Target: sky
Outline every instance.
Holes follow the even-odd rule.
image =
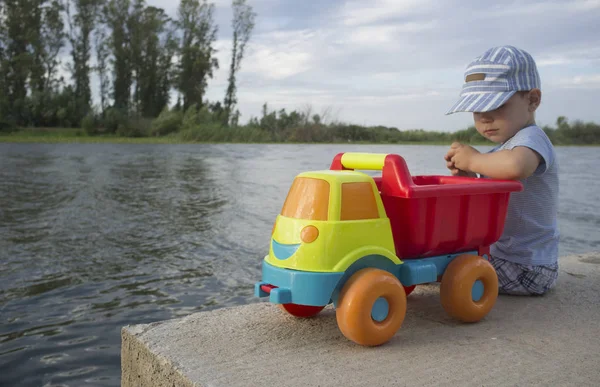
[[[510,44],[528,51],[536,60],[542,83],[542,103],[536,114],[538,125],[553,125],[561,114],[571,120],[600,121],[600,0],[539,1],[417,0],[247,0],[257,14],[255,27],[238,75],[238,106],[243,124],[253,116],[261,116],[262,105],[266,102],[270,110],[307,110],[324,115],[326,120],[365,125],[382,125],[397,128],[454,131],[466,128],[473,123],[472,113],[459,113],[447,116],[445,112],[458,98],[467,63],[490,47]],[[209,82],[206,98],[211,101],[223,100],[231,55],[231,0],[216,0],[215,22],[218,26],[217,55],[220,67]],[[148,4],[163,8],[175,18],[178,0],[147,0]]]

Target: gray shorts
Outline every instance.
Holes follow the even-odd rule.
[[[554,287],[558,276],[558,263],[547,266],[534,266],[517,264],[500,258],[490,257],[490,262],[497,272],[499,285],[499,293],[503,294],[518,295],[542,295]]]

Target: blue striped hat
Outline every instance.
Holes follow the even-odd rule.
[[[507,45],[492,48],[473,60],[467,67],[465,73],[465,82],[461,91],[459,100],[447,111],[446,115],[458,112],[485,112],[497,109],[509,100],[517,91],[541,88],[541,84],[535,61],[529,53],[513,46]]]

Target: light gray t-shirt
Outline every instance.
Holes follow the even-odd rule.
[[[491,255],[509,261],[525,265],[550,265],[556,263],[558,259],[558,251],[559,233],[557,225],[557,216],[559,185],[558,174],[558,164],[552,143],[542,129],[534,125],[522,129],[503,144],[489,151],[493,152],[520,146],[525,146],[537,152],[542,158],[538,167],[532,175],[521,181],[524,187],[524,191],[511,193],[503,234],[497,242],[491,246]]]

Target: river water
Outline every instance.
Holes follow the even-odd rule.
[[[252,285],[260,278],[260,261],[268,250],[270,231],[294,176],[301,171],[328,168],[334,155],[346,151],[397,153],[405,157],[412,174],[447,174],[443,158],[447,146],[354,145],[179,145],[83,144],[0,144],[0,386],[116,386],[120,384],[120,330],[122,326],[157,321],[221,307],[255,302]],[[600,150],[593,147],[558,147],[561,178],[559,224],[561,233],[560,254],[565,255],[600,250]]]

